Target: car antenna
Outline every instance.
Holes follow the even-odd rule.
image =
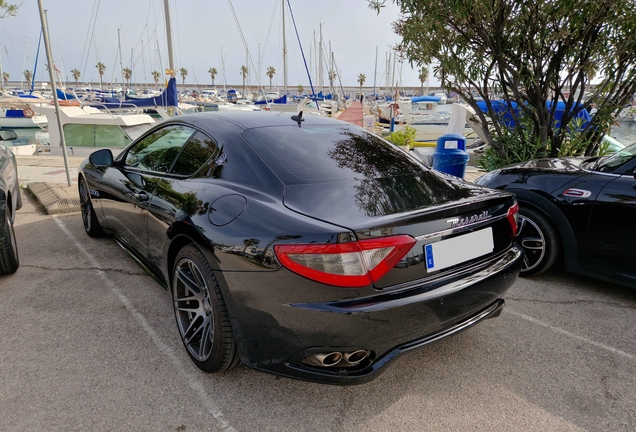
[[[301,127],[301,122],[305,121],[305,119],[303,117],[302,119],[303,111],[300,111],[298,115],[295,115],[291,116],[291,119],[297,122],[299,127]]]

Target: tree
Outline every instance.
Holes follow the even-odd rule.
[[[183,68],[180,68],[179,72],[182,78],[183,90],[185,94],[185,79],[188,74],[188,70],[182,67]]]
[[[572,154],[595,154],[604,133],[608,132],[614,118],[636,91],[636,34],[632,26],[636,19],[636,3],[611,0],[592,2],[585,0],[530,2],[519,0],[478,0],[471,2],[434,2],[422,0],[394,0],[400,8],[400,18],[394,24],[394,31],[403,38],[397,49],[415,65],[436,64],[433,71],[443,88],[455,92],[475,110],[482,123],[486,124],[486,114],[496,118],[492,100],[503,99],[513,120],[511,128],[494,120],[485,138],[493,149],[490,155],[496,165],[515,161],[514,153],[524,155],[519,159]],[[599,108],[590,122],[576,133],[576,116],[593,104]],[[559,123],[554,120],[558,101],[565,104],[565,111]],[[386,0],[369,0],[369,5],[379,11]],[[477,101],[481,97],[488,108],[487,114],[478,109]],[[596,86],[589,85],[594,74],[604,77]]]
[[[273,77],[276,73],[276,69],[272,66],[269,66],[267,69],[266,74],[269,78],[270,82],[270,91],[272,88],[272,81]]]
[[[130,80],[132,75],[132,71],[131,69],[126,67],[125,69],[124,67],[122,71],[123,77],[128,83],[128,87],[130,90],[131,85],[130,84]]]
[[[10,74],[7,72],[3,72],[3,74],[2,78],[6,87],[7,85],[8,87],[8,83],[10,78]]]
[[[304,93],[304,88],[302,84],[299,84],[297,88],[298,88],[298,92],[300,96],[301,95]]]
[[[212,86],[214,87],[215,84],[214,83],[215,78],[218,73],[218,71],[213,67],[212,67],[208,69],[208,73],[210,74],[212,81]]]
[[[423,89],[423,85],[428,79],[429,71],[428,67],[424,66],[422,66],[420,70],[418,76],[419,81],[420,79],[421,85],[420,94],[424,95]]]
[[[0,19],[10,16],[16,16],[18,11],[18,5],[12,4],[7,3],[5,0],[0,0]]]
[[[99,78],[100,76],[100,88],[103,92],[103,76],[105,72],[106,68],[106,66],[102,63],[100,62],[99,61],[95,67],[98,69]]]
[[[24,70],[23,74],[28,85],[30,86],[33,76],[33,75],[32,71],[28,70]]]
[[[72,68],[71,73],[76,83],[76,88],[78,85],[78,81],[81,75],[81,72],[77,69],[73,69]]]
[[[161,75],[162,74],[158,71],[155,70],[151,72],[151,74],[155,83],[156,87],[158,86],[159,79]]]
[[[362,95],[362,87],[366,81],[366,75],[362,73],[360,73],[357,79],[358,84],[359,82],[360,88],[360,92]]]
[[[242,75],[243,81],[243,93],[245,96],[246,92],[246,79],[249,72],[247,66],[243,65],[241,67],[240,74]]]

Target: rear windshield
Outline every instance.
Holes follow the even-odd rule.
[[[283,182],[288,185],[319,183],[352,179],[360,180],[420,173],[424,168],[414,159],[405,154],[402,150],[361,129],[337,125],[295,126],[265,127],[251,129],[244,132],[243,136]]]

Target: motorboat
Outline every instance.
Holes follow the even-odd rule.
[[[33,108],[38,109],[36,105],[26,102],[22,98],[14,97],[0,98],[0,127],[5,129],[28,128],[45,128],[47,125],[47,117],[36,112]]]
[[[106,108],[99,109],[94,106],[85,105],[73,106],[59,106],[59,113],[65,140],[66,147],[99,147],[122,148],[141,135],[156,123],[155,119],[148,114],[137,111],[113,113]],[[51,147],[56,147],[61,145],[60,131],[54,105],[43,105],[39,110],[48,118],[49,126],[49,140]]]
[[[414,102],[410,103],[400,100],[397,102],[402,121],[395,126],[395,130],[403,130],[408,126],[415,129],[416,133],[414,146],[435,147],[439,137],[447,133],[451,122],[452,114],[439,112],[438,107],[438,102],[434,100],[419,100],[422,98],[413,98]],[[453,126],[453,132],[458,133],[466,137],[467,141],[471,141],[477,136],[472,128],[469,124],[464,122],[460,127]]]

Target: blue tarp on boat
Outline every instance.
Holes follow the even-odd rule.
[[[165,107],[172,106],[178,106],[178,99],[176,78],[171,77],[166,88],[162,94],[158,96],[149,98],[135,98],[130,96],[126,96],[126,102],[131,103],[140,108],[163,106]]]
[[[271,99],[253,102],[257,105],[260,104],[272,103],[277,104],[287,104],[287,95],[284,95],[279,98],[275,99]]]
[[[438,102],[442,99],[441,98],[440,96],[419,96],[415,97],[412,97],[411,100],[412,103],[427,102]]]
[[[511,112],[509,108],[508,102],[501,100],[491,101],[493,109],[497,115],[500,122],[505,125],[511,128],[514,126],[514,120]],[[560,121],[565,111],[566,104],[561,101],[557,102],[556,110],[554,115],[556,128],[560,128]],[[587,124],[591,121],[591,117],[587,110],[581,108],[575,116],[575,119],[582,119],[580,130],[584,129]],[[487,114],[489,112],[485,101],[478,101],[477,104],[481,111]],[[521,112],[516,102],[510,102],[511,106],[517,116]],[[550,109],[552,105],[552,102],[548,101],[545,105]]]
[[[33,95],[29,93],[21,92],[16,92],[18,93],[14,93],[14,95],[23,99],[25,98],[29,98],[41,100],[41,98],[37,96]]]
[[[74,95],[70,94],[64,92],[59,89],[56,89],[57,96],[59,100],[73,100],[78,98]]]
[[[5,114],[7,118],[21,118],[25,117],[23,110],[13,109],[7,109]]]

